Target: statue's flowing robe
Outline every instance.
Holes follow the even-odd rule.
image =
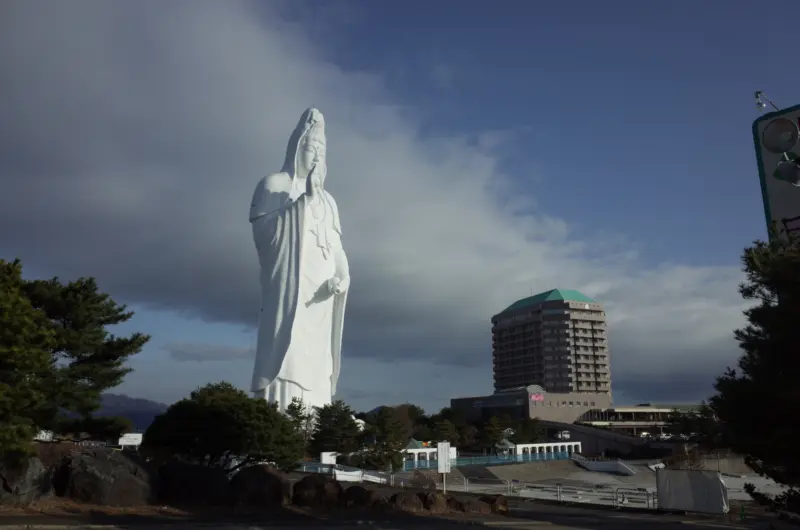
[[[283,411],[295,396],[311,407],[329,404],[336,389],[340,370],[343,323],[347,294],[331,295],[327,293],[327,281],[336,275],[336,252],[343,252],[338,209],[333,197],[322,189],[314,199],[304,193],[304,183],[285,172],[262,178],[255,190],[250,216],[261,269],[260,277],[262,292],[257,351],[251,389],[255,394],[277,403]]]

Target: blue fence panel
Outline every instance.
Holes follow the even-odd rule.
[[[458,467],[476,465],[492,466],[528,462],[551,460],[565,460],[570,458],[570,453],[566,451],[561,452],[525,454],[520,455],[469,457],[463,457],[457,458],[451,461],[452,467]],[[417,460],[419,461],[407,460],[404,463],[404,470],[407,471],[417,469],[434,469],[438,467],[438,461],[433,459],[431,460]]]
[[[330,464],[322,464],[318,462],[300,462],[300,471],[310,473],[318,473],[333,474],[333,466]]]

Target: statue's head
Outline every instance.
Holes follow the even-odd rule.
[[[283,171],[292,175],[303,179],[307,178],[311,170],[315,168],[323,184],[327,172],[326,159],[326,142],[324,117],[317,108],[309,108],[303,113],[297,126],[290,137],[285,160]]]

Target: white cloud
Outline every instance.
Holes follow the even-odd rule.
[[[738,267],[644,266],[634,251],[608,236],[578,241],[557,211],[519,210],[535,203],[537,188],[521,189],[501,173],[492,149],[501,138],[489,130],[477,142],[461,137],[425,139],[406,109],[395,107],[380,76],[346,71],[325,61],[297,25],[283,24],[259,2],[115,2],[78,0],[68,3],[6,2],[0,29],[0,69],[5,74],[0,107],[0,168],[6,191],[0,195],[0,225],[16,227],[0,233],[0,248],[40,269],[61,275],[94,274],[112,294],[135,303],[193,314],[206,319],[254,325],[258,300],[257,265],[246,214],[253,185],[262,175],[279,170],[288,136],[304,108],[315,102],[329,122],[329,187],[339,202],[354,282],[346,319],[345,355],[352,357],[407,358],[460,366],[485,365],[490,355],[489,317],[532,289],[575,288],[605,303],[610,317],[615,379],[628,381],[698,372],[713,374],[737,357],[731,330],[741,323]],[[386,386],[399,384],[387,376]]]

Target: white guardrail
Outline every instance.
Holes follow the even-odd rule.
[[[655,488],[640,488],[628,486],[615,487],[606,485],[586,486],[575,486],[558,483],[540,483],[502,480],[498,479],[459,477],[448,475],[446,482],[446,491],[491,494],[500,494],[525,500],[548,500],[566,503],[580,503],[604,505],[619,507],[625,506],[652,509],[658,509],[658,496]],[[333,475],[337,480],[345,482],[362,482],[384,484],[395,487],[434,488],[438,490],[445,489],[440,476],[415,477],[412,472],[390,473],[363,470],[335,465],[308,464],[301,467],[304,472],[314,472]],[[729,488],[728,493],[742,493],[739,489]]]

